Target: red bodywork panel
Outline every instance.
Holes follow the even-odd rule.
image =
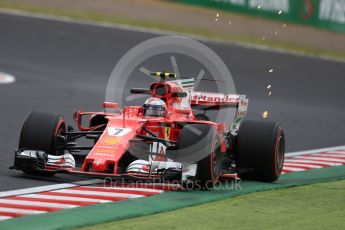
[[[137,130],[140,130],[144,122],[138,119],[125,119],[125,120],[120,117],[109,117],[109,122],[105,130],[95,145],[86,158],[82,167],[82,171],[87,171],[88,164],[92,164],[92,171],[101,172],[106,171],[111,163],[114,167],[114,173],[117,173],[118,163],[121,158],[126,151],[129,141],[134,138],[137,134]]]
[[[144,127],[154,133],[161,138],[173,141],[177,141],[180,130],[177,125],[177,122],[196,123],[205,123],[216,127],[220,135],[224,132],[225,125],[207,121],[198,121],[191,119],[194,115],[192,113],[187,114],[185,110],[181,110],[169,108],[166,116],[162,118],[145,117],[140,110],[141,107],[135,106],[130,106],[125,108],[123,114],[111,114],[99,113],[96,115],[105,115],[105,118],[108,119],[108,123],[103,133],[93,148],[87,156],[83,164],[81,171],[86,172],[90,171],[102,173],[108,170],[110,165],[113,165],[113,174],[118,174],[118,164],[128,148],[130,140],[134,138],[137,134],[144,135],[148,134],[142,129]],[[222,141],[222,148],[225,153],[226,145]],[[84,113],[78,113],[78,117],[82,117]],[[89,112],[84,114],[89,116]],[[86,129],[81,126],[84,130]]]

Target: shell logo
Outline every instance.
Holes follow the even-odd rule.
[[[114,137],[105,137],[103,141],[104,144],[109,145],[115,145],[120,143],[120,140],[118,138]]]

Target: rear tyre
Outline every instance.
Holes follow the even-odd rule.
[[[203,124],[186,124],[182,129],[178,141],[178,146],[177,155],[175,155],[175,160],[181,162],[190,162],[194,159],[202,159],[197,161],[197,167],[196,174],[194,178],[192,178],[192,184],[183,184],[189,189],[207,189],[212,188],[219,178],[221,166],[221,153],[219,141],[217,137],[217,132],[215,128],[211,126]]]
[[[277,180],[281,174],[284,162],[285,148],[285,138],[283,129],[279,123],[271,122],[249,121],[243,121],[240,126],[236,142],[236,164],[239,171],[238,176],[243,179],[267,182],[272,182]]]
[[[48,154],[55,155],[64,155],[64,150],[60,147],[63,147],[66,137],[66,125],[64,120],[62,116],[60,115],[44,112],[32,111],[26,119],[24,123],[21,131],[19,145],[19,149],[38,150],[43,151]],[[25,170],[24,173],[32,175],[48,176],[52,176],[56,173],[52,172],[47,172],[39,171],[31,169],[32,170]]]

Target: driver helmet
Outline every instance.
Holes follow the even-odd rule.
[[[166,109],[166,105],[164,101],[158,98],[150,98],[146,100],[143,106],[144,111],[144,115],[147,116],[161,117],[165,115],[167,111]]]

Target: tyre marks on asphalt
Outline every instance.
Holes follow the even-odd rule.
[[[172,191],[179,190],[180,186],[176,184],[145,184],[141,183],[137,184],[109,184],[105,186],[102,184],[94,184],[95,180],[91,180],[88,182],[84,180],[83,185],[77,184],[63,184],[39,187],[0,193],[0,220],[5,220],[18,217],[62,210],[67,209],[104,203],[114,202],[151,196],[160,194],[166,191]],[[317,151],[312,149],[310,153],[306,152],[286,154],[285,162],[283,168],[283,173],[290,173],[300,171],[336,166],[345,164],[345,147]],[[95,181],[101,183],[100,179]]]

